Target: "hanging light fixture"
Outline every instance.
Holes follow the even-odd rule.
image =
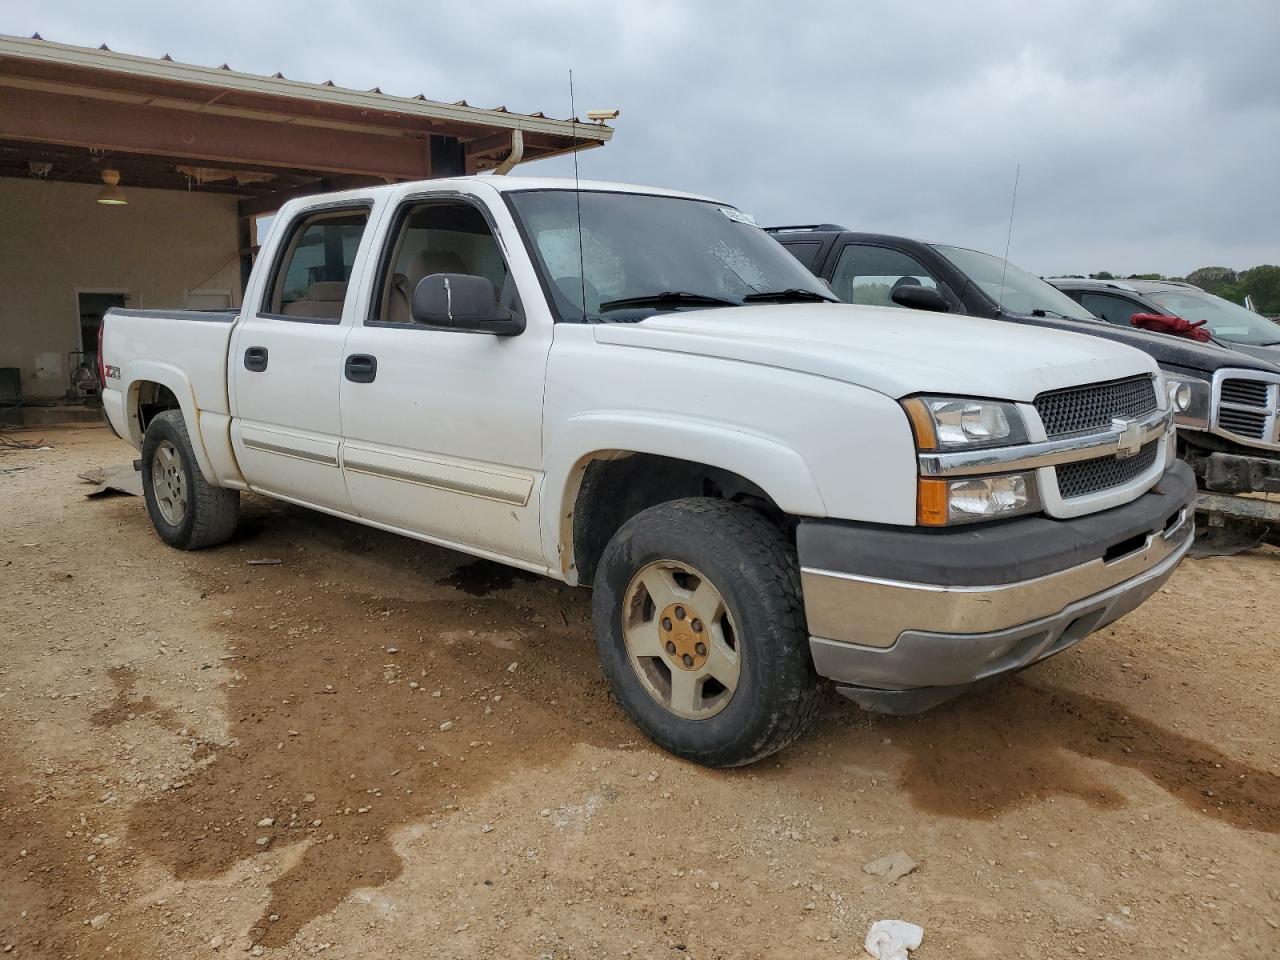
[[[107,205],[126,205],[128,201],[124,192],[119,186],[120,174],[117,170],[108,168],[101,171],[101,175],[104,185],[97,198],[97,203]]]

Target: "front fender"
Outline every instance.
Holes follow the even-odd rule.
[[[568,525],[586,466],[595,459],[610,459],[629,454],[649,454],[695,462],[733,472],[759,486],[786,514],[821,517],[828,514],[816,480],[799,452],[770,438],[744,431],[740,427],[708,421],[629,411],[595,411],[571,417],[550,434],[544,481],[544,507],[541,520],[543,543],[548,546],[548,565],[564,570],[571,538],[566,539]]]

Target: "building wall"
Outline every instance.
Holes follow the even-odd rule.
[[[95,203],[99,186],[0,178],[0,367],[19,367],[24,399],[62,397],[69,384],[68,353],[81,348],[77,292],[128,291],[130,308],[183,307],[189,290],[229,290],[234,306],[240,302],[236,200],[224,195],[131,188],[124,182],[128,205],[106,206]]]

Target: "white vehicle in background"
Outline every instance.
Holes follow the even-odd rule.
[[[484,176],[389,186],[292,201],[280,211],[235,314],[115,310],[105,318],[104,405],[114,430],[140,448],[147,507],[159,536],[180,549],[214,546],[231,535],[245,489],[593,588],[596,637],[605,672],[625,711],[662,747],[707,765],[746,764],[790,743],[817,712],[820,677],[868,708],[910,713],[1061,651],[1140,604],[1168,578],[1192,540],[1192,473],[1175,459],[1171,409],[1158,368],[1146,355],[1101,339],[969,318],[844,305],[746,216],[724,203],[670,191],[610,184]]]

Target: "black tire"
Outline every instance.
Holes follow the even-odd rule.
[[[239,491],[213,487],[206,481],[197,463],[181,410],[167,410],[154,417],[148,425],[142,447],[142,485],[148,513],[156,531],[167,544],[185,550],[202,549],[223,543],[234,534],[239,514]],[[167,518],[157,495],[155,476],[156,457],[170,450],[176,454],[176,467],[185,481],[185,508],[176,523]]]
[[[731,502],[706,498],[690,498],[663,503],[639,513],[621,527],[605,549],[594,578],[593,614],[599,654],[606,677],[621,706],[649,738],[670,752],[705,766],[726,767],[748,764],[776,752],[797,739],[815,720],[820,702],[819,683],[808,647],[798,566],[792,544],[780,529],[756,511]],[[627,592],[640,571],[658,561],[674,561],[702,572],[717,590],[732,621],[741,672],[727,705],[704,719],[687,719],[673,712],[650,692],[628,653],[623,620],[636,608],[627,603]],[[661,669],[671,676],[673,668],[667,663]]]

